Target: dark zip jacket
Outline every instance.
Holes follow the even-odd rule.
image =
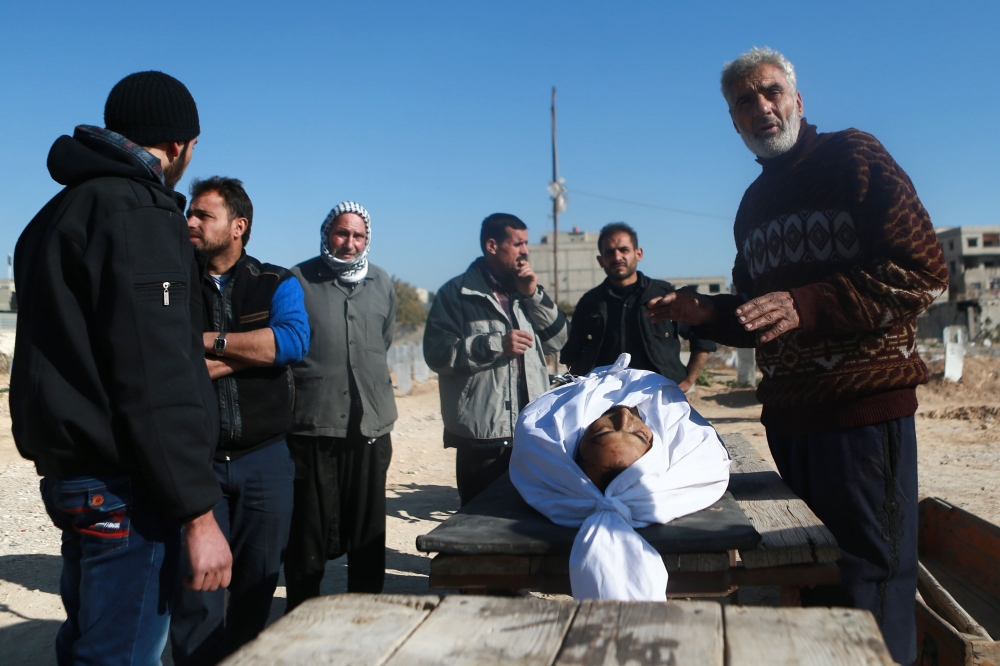
[[[687,369],[680,359],[681,338],[689,340],[691,351],[714,351],[718,348],[715,343],[697,338],[688,326],[671,320],[664,320],[653,324],[649,317],[647,304],[652,299],[674,291],[674,287],[668,282],[652,279],[638,271],[640,293],[635,307],[626,308],[624,316],[633,319],[625,325],[638,327],[646,356],[657,373],[679,383],[687,378]],[[582,296],[574,312],[569,339],[561,352],[560,361],[569,367],[572,374],[585,375],[594,369],[602,345],[607,325],[607,301],[610,282],[606,280]],[[621,352],[630,352],[626,347]]]
[[[185,198],[164,185],[148,163],[151,156],[118,135],[100,137],[78,128],[74,137],[60,136],[49,153],[48,166],[53,179],[66,186],[39,212],[22,233],[16,246],[14,267],[19,313],[10,396],[13,435],[21,455],[34,461],[39,474],[49,477],[129,475],[152,495],[164,517],[182,522],[210,510],[222,496],[211,462],[219,430],[217,404],[204,360],[200,289],[192,289],[200,275],[182,212]]]
[[[250,367],[214,381],[218,396],[221,427],[216,459],[231,460],[281,440],[293,424],[294,382],[289,366]],[[201,281],[205,308],[205,330],[238,333],[268,328],[274,294],[282,282],[292,277],[291,271],[278,266],[262,263],[243,252],[221,294],[212,278],[206,274]]]

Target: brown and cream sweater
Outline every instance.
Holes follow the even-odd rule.
[[[927,370],[916,350],[916,316],[947,288],[948,275],[941,247],[910,179],[874,137],[854,129],[821,135],[803,119],[798,142],[786,155],[761,161],[763,172],[746,191],[737,214],[734,230],[737,251],[732,280],[740,296],[720,295],[713,298],[720,319],[705,332],[708,338],[733,346],[756,347],[756,361],[764,376],[756,393],[763,406],[762,422],[767,428],[783,434],[799,434],[868,425],[913,414],[917,405],[915,386],[927,381]],[[800,315],[800,327],[763,346],[737,322],[734,311],[744,300],[776,291],[790,291]]]

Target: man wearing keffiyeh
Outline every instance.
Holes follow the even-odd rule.
[[[295,425],[287,440],[296,467],[295,494],[291,533],[285,559],[288,610],[319,593],[326,561],[348,554],[348,592],[381,592],[385,577],[385,482],[392,451],[390,433],[397,415],[386,355],[392,341],[397,299],[387,272],[367,260],[371,244],[371,217],[361,204],[348,201],[338,204],[321,224],[320,254],[292,269],[303,288],[311,330],[310,348],[305,360],[293,367],[296,386]]]

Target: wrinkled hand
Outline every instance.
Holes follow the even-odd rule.
[[[693,287],[685,287],[673,292],[650,300],[647,304],[648,314],[653,322],[657,322],[669,319],[689,325],[698,325],[714,321],[716,317],[714,306],[711,299],[697,293]]]
[[[740,307],[736,311],[736,316],[747,331],[759,331],[759,343],[765,343],[770,342],[783,334],[800,326],[800,318],[795,306],[794,300],[789,292],[773,292],[753,299]]]
[[[502,338],[503,349],[505,356],[514,356],[523,354],[528,349],[532,347],[533,341],[533,336],[525,331],[514,329]]]
[[[525,297],[529,298],[534,296],[537,286],[537,277],[527,260],[524,260],[518,267],[518,272],[514,277],[515,286],[519,293]]]
[[[212,510],[185,523],[186,544],[192,569],[192,575],[184,581],[185,586],[194,591],[214,591],[221,587],[225,588],[230,584],[232,568],[232,557],[228,542],[216,523]]]

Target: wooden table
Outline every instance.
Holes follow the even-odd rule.
[[[347,594],[308,600],[222,663],[228,666],[315,664],[346,665],[500,665],[561,666],[647,664],[714,666],[857,665],[867,664],[887,666],[893,663],[871,613],[852,609],[740,607],[702,601],[639,602],[573,601],[533,598],[511,598],[453,595],[440,600],[435,596],[373,595]]]
[[[652,526],[638,532],[663,556],[669,574],[668,597],[730,596],[741,586],[780,586],[785,605],[798,605],[800,587],[839,582],[839,570],[834,562],[841,557],[833,536],[800,499],[789,490],[772,466],[765,462],[741,434],[721,436],[733,460],[729,489],[725,497],[710,508],[661,526]],[[429,585],[433,589],[455,589],[471,593],[526,589],[554,593],[570,593],[568,556],[576,530],[558,527],[526,504],[505,476],[433,531],[416,539],[418,551],[438,553],[432,560]]]

